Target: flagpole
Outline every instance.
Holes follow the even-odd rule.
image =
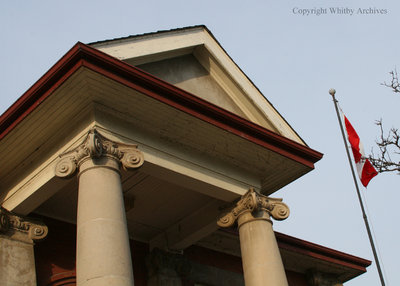
[[[329,92],[332,96],[336,112],[344,143],[349,163],[353,178],[356,189],[359,202],[362,212],[364,221],[367,231],[372,250],[373,252],[374,258],[377,268],[382,286],[385,286],[385,283],[382,271],[380,265],[377,253],[369,224],[362,199],[354,169],[351,158],[347,141],[344,130],[342,121],[339,112],[337,104],[338,102],[335,97],[336,89],[330,89]]]

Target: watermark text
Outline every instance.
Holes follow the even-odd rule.
[[[292,8],[292,13],[299,16],[310,16],[333,15],[346,15],[350,16],[357,15],[385,15],[389,13],[388,9],[372,7],[361,8],[343,7],[315,7],[311,8],[297,7],[297,6]]]

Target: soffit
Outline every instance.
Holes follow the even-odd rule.
[[[29,174],[47,160],[49,156],[58,150],[63,146],[84,127],[86,127],[93,119],[91,108],[91,100],[89,89],[84,79],[83,70],[78,70],[44,102],[37,108],[26,116],[23,121],[18,124],[11,130],[9,134],[0,140],[0,152],[3,164],[0,170],[0,187],[2,192],[1,197],[5,196],[4,191],[10,189],[12,185],[23,180]]]
[[[24,179],[29,174],[52,156],[56,159],[57,151],[96,119],[97,106],[102,106],[111,111],[111,116],[130,124],[131,128],[144,130],[159,141],[202,158],[212,166],[214,162],[221,162],[247,174],[257,176],[262,192],[269,194],[312,169],[314,163],[322,157],[320,153],[271,132],[158,79],[84,45],[78,44],[36,84],[25,94],[3,115],[0,121],[1,132],[0,151],[3,161],[0,175],[2,199],[12,196],[7,190]],[[135,138],[127,138],[135,142]]]
[[[185,112],[180,111],[154,99],[146,96],[89,70],[86,73],[86,83],[91,86],[89,94],[94,95],[93,100],[97,103],[111,108],[108,116],[114,116],[126,121],[134,129],[149,133],[154,137],[187,153],[193,152],[207,161],[224,162],[243,172],[255,175],[263,182],[263,191],[268,194],[273,192],[309,171],[310,167],[290,159],[264,147],[232,133],[217,126],[208,123]]]
[[[238,169],[254,174],[266,183],[263,187],[266,193],[271,193],[298,177],[311,170],[311,168],[249,141],[243,138],[169,106],[85,68],[82,68],[58,90],[13,131],[13,136],[8,136],[0,142],[4,156],[5,165],[2,169],[1,175],[3,184],[7,186],[10,180],[16,181],[16,175],[20,177],[34,169],[45,158],[64,143],[67,138],[72,138],[78,131],[73,129],[94,119],[95,105],[106,107],[102,109],[108,114],[128,122],[131,128],[145,131],[158,139],[188,152],[194,152],[212,161],[222,161],[233,166]],[[12,146],[21,146],[16,153]],[[15,168],[21,171],[14,172]]]
[[[122,172],[122,187],[124,196],[126,216],[129,234],[131,239],[148,243],[156,236],[164,233],[171,226],[193,213],[193,211],[199,209],[203,206],[215,200],[215,199],[189,189],[181,185],[177,182],[176,184],[165,181],[143,171],[137,171],[135,172]],[[72,178],[63,188],[36,209],[35,213],[54,218],[71,223],[76,224],[78,193],[78,183],[76,178]]]

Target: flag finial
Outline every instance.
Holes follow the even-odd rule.
[[[332,88],[329,90],[329,94],[334,97],[336,92],[336,90]]]

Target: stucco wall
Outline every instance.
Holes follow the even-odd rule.
[[[144,64],[137,67],[150,73],[155,76],[160,78],[212,103],[236,114],[240,116],[245,117],[241,110],[236,106],[227,94],[222,88],[209,74],[207,70],[203,68],[193,55],[184,55],[186,56],[177,57],[170,59]]]

